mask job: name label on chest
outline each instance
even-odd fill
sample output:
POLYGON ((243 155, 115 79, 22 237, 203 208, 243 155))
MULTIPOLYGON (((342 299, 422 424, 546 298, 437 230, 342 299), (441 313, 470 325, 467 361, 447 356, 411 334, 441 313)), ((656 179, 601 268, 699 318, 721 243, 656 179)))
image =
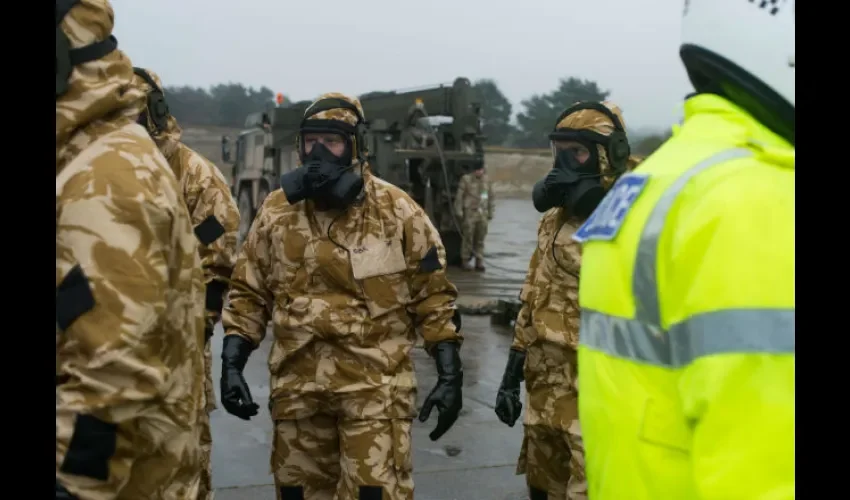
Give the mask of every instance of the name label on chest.
POLYGON ((616 238, 628 213, 648 183, 649 176, 629 174, 620 178, 587 220, 572 236, 573 240, 582 243, 593 240, 602 241, 611 241, 616 238))
POLYGON ((350 260, 354 278, 358 280, 389 274, 398 273, 406 270, 406 262, 401 242, 398 238, 384 241, 372 242, 367 245, 360 245, 351 249, 350 260))

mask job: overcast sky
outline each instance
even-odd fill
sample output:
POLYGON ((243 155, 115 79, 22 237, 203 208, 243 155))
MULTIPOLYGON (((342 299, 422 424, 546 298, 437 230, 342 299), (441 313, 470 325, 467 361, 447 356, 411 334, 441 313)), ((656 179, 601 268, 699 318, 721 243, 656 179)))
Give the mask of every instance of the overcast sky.
POLYGON ((612 90, 610 98, 622 106, 629 129, 666 128, 680 119, 682 99, 691 89, 678 55, 682 0, 354 0, 112 0, 116 18, 115 35, 135 65, 154 69, 167 85, 209 86, 216 83, 237 82, 256 87, 264 85, 295 100, 310 99, 327 90, 358 95, 373 90, 393 90, 450 82, 457 76, 494 79, 518 112, 521 100, 535 93, 546 93, 555 88, 560 78, 572 76, 595 80, 602 88, 612 90))

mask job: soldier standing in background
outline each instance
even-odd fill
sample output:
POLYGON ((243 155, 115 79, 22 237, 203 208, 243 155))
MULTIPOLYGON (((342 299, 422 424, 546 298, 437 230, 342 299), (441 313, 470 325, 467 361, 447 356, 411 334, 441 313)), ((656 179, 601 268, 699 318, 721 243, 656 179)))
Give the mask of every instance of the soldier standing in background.
POLYGON ((200 439, 203 455, 203 469, 198 500, 209 500, 212 496, 211 467, 211 433, 209 415, 216 407, 216 403, 211 371, 212 358, 209 340, 213 336, 214 326, 220 319, 224 298, 236 257, 239 212, 224 176, 213 163, 181 142, 182 130, 168 108, 159 76, 152 71, 134 67, 134 85, 147 95, 146 105, 137 122, 145 127, 167 160, 180 184, 182 197, 189 211, 195 234, 200 244, 199 251, 206 289, 205 345, 204 349, 205 369, 205 404, 200 420, 200 439))
MULTIPOLYGON (((398 147, 402 149, 413 150, 431 150, 436 149, 435 136, 428 130, 423 122, 425 118, 424 103, 416 102, 408 109, 407 122, 400 135, 398 147)), ((429 170, 433 160, 426 158, 408 160, 407 165, 409 170, 413 198, 424 207, 426 203, 427 188, 422 174, 429 170)))
POLYGON ((231 153, 229 139, 228 135, 222 135, 221 140, 221 151, 222 161, 226 163, 230 163, 230 157, 231 153))
POLYGON ((177 180, 149 135, 134 122, 144 106, 145 94, 133 86, 132 62, 119 50, 113 37, 114 13, 107 0, 56 1, 56 412, 56 498, 71 500, 124 499, 176 500, 194 499, 199 492, 200 462, 197 421, 201 408, 203 371, 203 287, 196 240, 177 180))
POLYGON ((485 268, 483 263, 484 243, 487 234, 489 222, 493 219, 495 208, 495 203, 492 191, 492 183, 486 173, 482 163, 471 173, 466 174, 460 179, 454 202, 455 213, 461 225, 463 239, 461 252, 462 266, 465 271, 472 271, 470 260, 474 253, 475 259, 475 270, 483 272, 485 268))
POLYGON ((400 149, 427 149, 433 146, 435 139, 433 135, 421 121, 427 117, 424 111, 424 104, 420 102, 415 102, 408 110, 407 125, 402 131, 400 139, 400 149))

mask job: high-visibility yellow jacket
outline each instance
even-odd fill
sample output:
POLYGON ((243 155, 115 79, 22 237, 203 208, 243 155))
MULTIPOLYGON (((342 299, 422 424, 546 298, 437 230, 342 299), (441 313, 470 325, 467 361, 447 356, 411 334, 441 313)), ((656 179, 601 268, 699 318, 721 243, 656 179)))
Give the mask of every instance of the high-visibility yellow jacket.
POLYGON ((795 149, 729 101, 713 95, 698 95, 685 102, 685 121, 674 137, 635 170, 622 178, 574 237, 584 243, 579 298, 582 309, 578 368, 580 420, 584 436, 589 495, 593 500, 786 499, 795 497, 795 149))

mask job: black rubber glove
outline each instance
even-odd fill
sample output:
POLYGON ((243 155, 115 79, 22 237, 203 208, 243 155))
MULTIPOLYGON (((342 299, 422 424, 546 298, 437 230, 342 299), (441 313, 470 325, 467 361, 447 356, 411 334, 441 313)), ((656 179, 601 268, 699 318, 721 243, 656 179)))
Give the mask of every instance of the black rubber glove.
POLYGON ((522 404, 520 398, 520 383, 524 378, 523 373, 525 358, 525 353, 511 348, 502 381, 498 391, 496 402, 495 411, 499 419, 512 428, 520 415, 522 404))
POLYGON ((432 354, 435 360, 438 374, 437 384, 426 398, 419 415, 420 422, 427 422, 434 405, 438 410, 439 414, 437 426, 429 435, 431 441, 436 441, 446 432, 450 429, 457 419, 462 406, 462 390, 463 374, 461 361, 459 355, 459 344, 454 341, 445 341, 435 344, 432 350, 432 354))
POLYGON ((244 420, 248 420, 257 414, 259 406, 253 402, 249 389, 242 372, 253 349, 251 342, 239 335, 231 334, 224 337, 222 356, 222 371, 220 383, 221 389, 221 402, 227 412, 244 420))

